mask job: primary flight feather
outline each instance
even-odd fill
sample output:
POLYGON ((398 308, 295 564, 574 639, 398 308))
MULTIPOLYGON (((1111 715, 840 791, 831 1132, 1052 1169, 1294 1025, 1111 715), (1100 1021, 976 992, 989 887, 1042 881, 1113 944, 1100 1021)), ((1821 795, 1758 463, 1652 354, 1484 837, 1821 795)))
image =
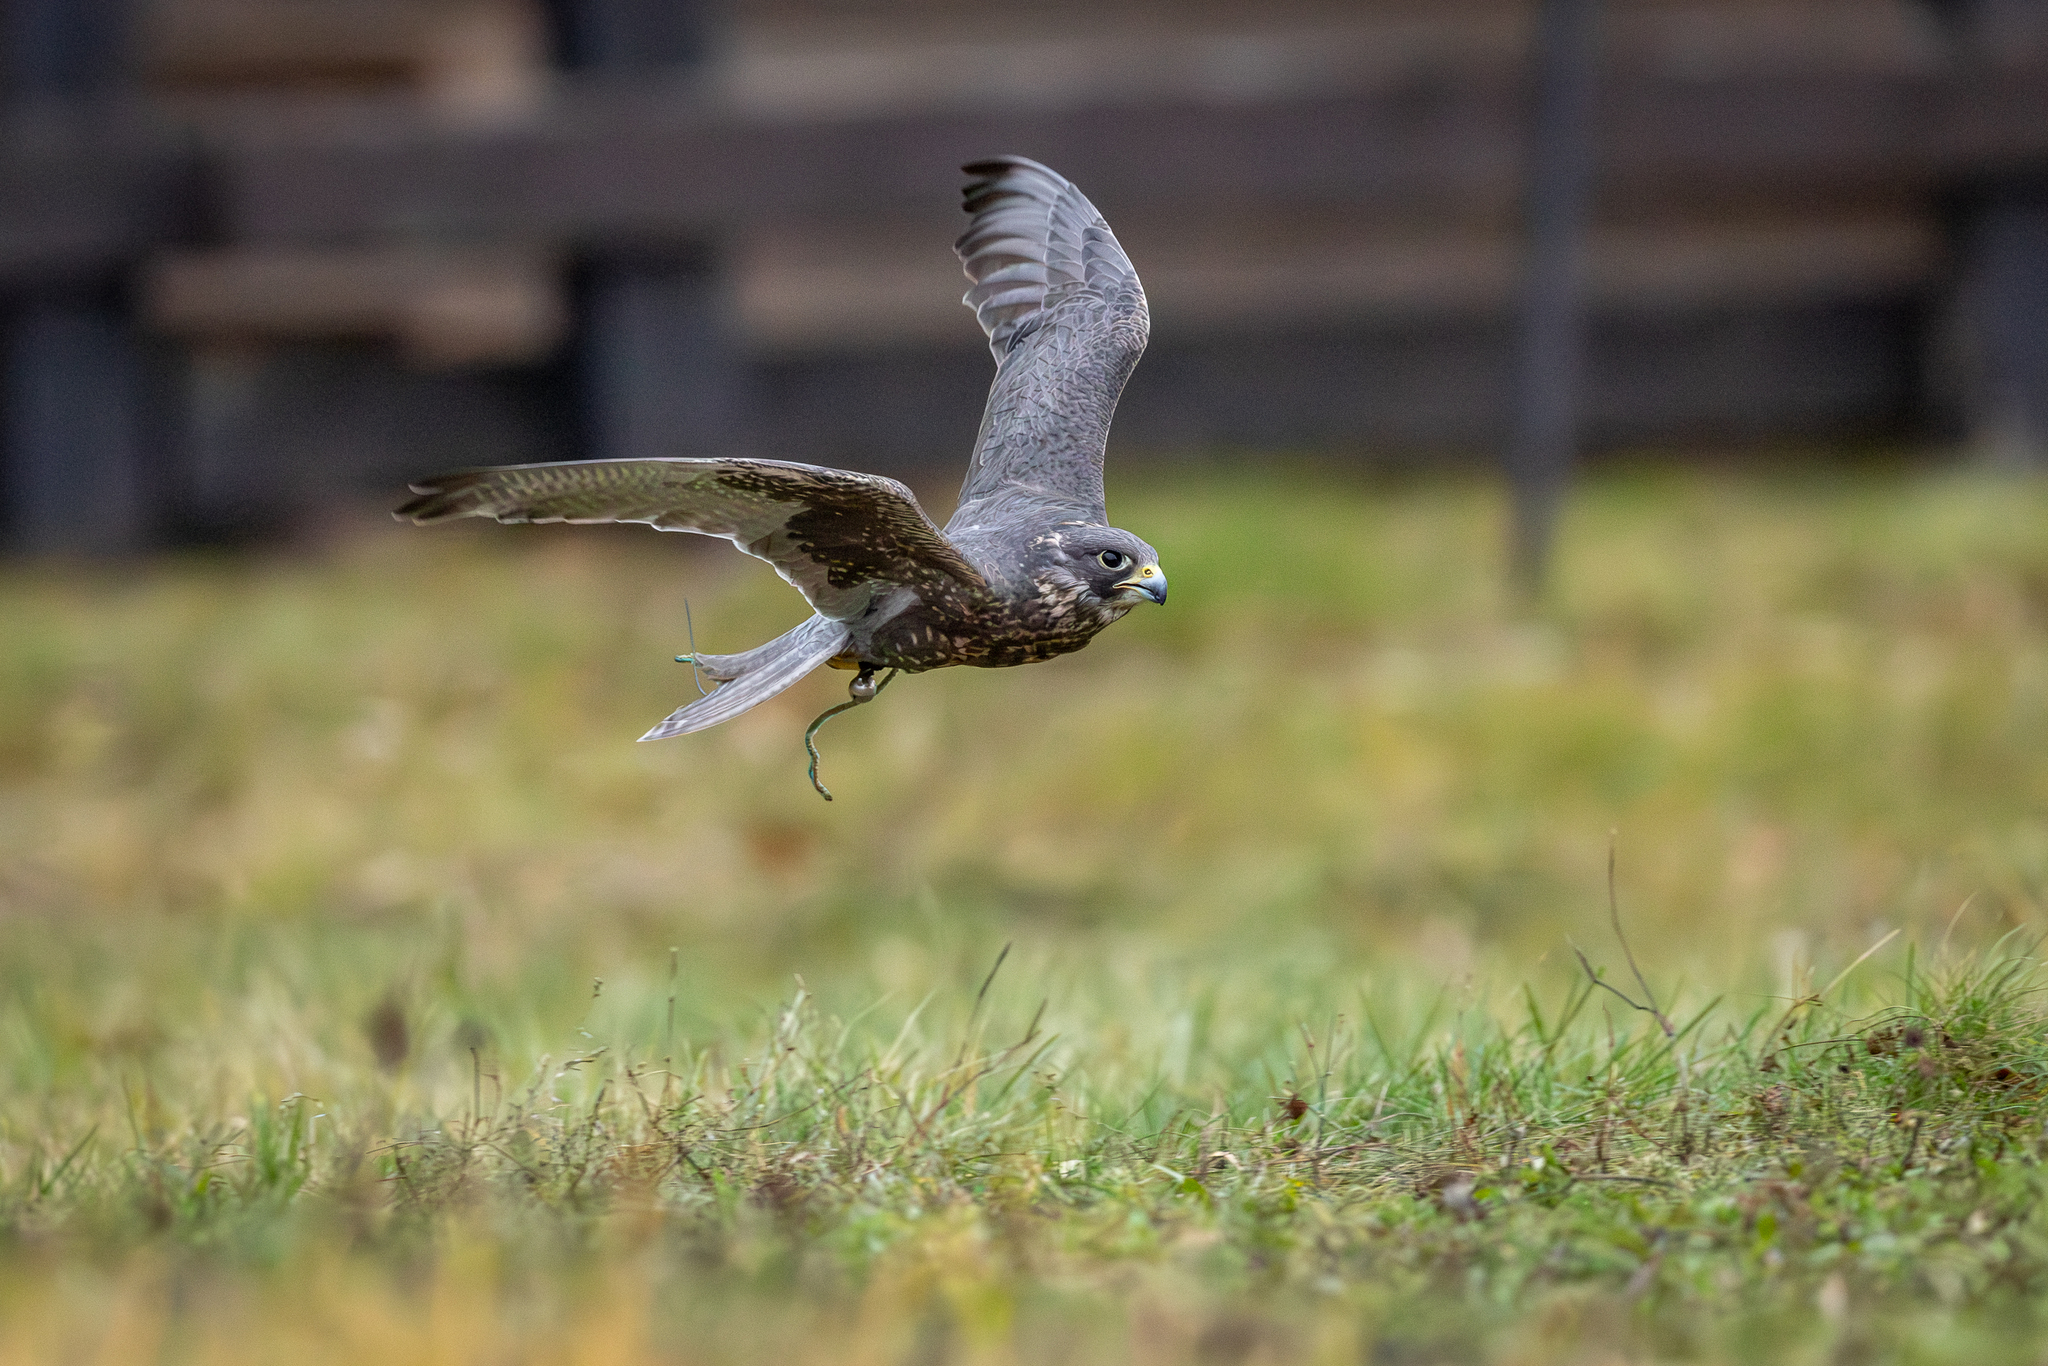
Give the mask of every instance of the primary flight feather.
POLYGON ((647 741, 707 729, 781 692, 821 663, 856 669, 855 702, 874 696, 874 671, 1016 666, 1076 650, 1138 603, 1165 603, 1168 582, 1152 546, 1106 522, 1102 470, 1107 433, 1118 398, 1148 339, 1146 298, 1135 271, 1103 218, 1075 186, 1048 168, 1019 156, 968 164, 963 204, 972 221, 955 246, 971 285, 964 299, 987 334, 997 367, 958 508, 941 530, 903 484, 878 476, 784 461, 741 459, 602 460, 470 469, 423 480, 396 516, 420 524, 476 515, 504 522, 631 522, 722 537, 774 566, 813 606, 816 616, 778 638, 743 654, 693 656, 717 690, 681 708, 641 738, 647 741))

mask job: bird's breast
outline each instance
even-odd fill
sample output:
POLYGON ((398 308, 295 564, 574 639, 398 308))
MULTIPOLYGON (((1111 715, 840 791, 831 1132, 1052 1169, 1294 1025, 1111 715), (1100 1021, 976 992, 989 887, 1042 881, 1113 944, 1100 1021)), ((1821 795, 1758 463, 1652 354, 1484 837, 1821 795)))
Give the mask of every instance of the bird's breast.
POLYGON ((1082 648, 1111 619, 1082 609, 1078 594, 1026 594, 1009 599, 918 604, 865 632, 855 629, 855 646, 864 661, 912 671, 952 666, 1007 667, 1041 661, 1082 648))

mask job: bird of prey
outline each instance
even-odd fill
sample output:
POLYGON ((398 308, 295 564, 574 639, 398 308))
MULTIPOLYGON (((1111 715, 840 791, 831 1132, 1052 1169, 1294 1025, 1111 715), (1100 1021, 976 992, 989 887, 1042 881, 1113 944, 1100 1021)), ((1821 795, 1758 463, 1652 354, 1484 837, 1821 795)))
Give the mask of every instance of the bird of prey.
POLYGON ((653 727, 643 741, 695 732, 728 720, 782 691, 822 663, 856 671, 849 702, 821 716, 805 734, 816 784, 815 730, 829 715, 871 699, 895 674, 958 665, 1007 668, 1077 650, 1139 603, 1165 604, 1168 581, 1152 546, 1107 521, 1103 483, 1105 442, 1116 402, 1148 339, 1148 303, 1132 265, 1101 215, 1075 185, 1040 163, 1010 155, 968 164, 963 207, 972 220, 954 247, 972 284, 964 298, 986 332, 997 367, 957 510, 942 531, 902 483, 878 476, 778 460, 687 458, 582 461, 470 469, 423 480, 395 516, 420 524, 478 515, 505 523, 630 522, 721 537, 769 563, 806 597, 816 614, 786 634, 742 654, 683 656, 720 686, 653 727))

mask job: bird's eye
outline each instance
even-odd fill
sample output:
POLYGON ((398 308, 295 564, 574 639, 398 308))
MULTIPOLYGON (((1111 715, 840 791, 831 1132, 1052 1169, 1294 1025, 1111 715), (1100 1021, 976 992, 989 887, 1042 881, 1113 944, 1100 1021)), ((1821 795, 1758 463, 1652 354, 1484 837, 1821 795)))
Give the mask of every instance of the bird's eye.
POLYGON ((1121 553, 1113 550, 1103 550, 1097 557, 1100 563, 1106 568, 1113 571, 1122 569, 1128 562, 1127 557, 1121 553))

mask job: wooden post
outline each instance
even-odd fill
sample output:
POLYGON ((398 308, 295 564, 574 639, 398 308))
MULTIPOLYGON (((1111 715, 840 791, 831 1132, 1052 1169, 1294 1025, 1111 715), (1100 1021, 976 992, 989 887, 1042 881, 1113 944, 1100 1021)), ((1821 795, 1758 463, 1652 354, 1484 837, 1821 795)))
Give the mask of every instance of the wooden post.
MULTIPOLYGON (((2048 171, 2039 166, 1988 178, 1966 187, 1955 222, 1956 298, 1965 370, 1963 396, 1969 441, 1991 465, 2016 470, 2048 470, 2048 171)), ((1944 25, 1954 69, 1967 80, 1993 70, 2002 62, 1996 8, 1982 0, 1923 0, 1944 25)), ((2036 0, 2035 32, 2044 28, 2036 0)))
POLYGON ((117 83, 124 72, 127 8, 116 0, 0 0, 0 77, 8 103, 16 107, 46 104, 92 95, 117 83))
POLYGON ((1992 464, 2016 470, 2048 469, 2048 180, 2003 182, 1990 187, 1969 214, 1960 241, 1961 286, 1968 352, 1972 362, 1968 397, 1971 438, 1992 464))
POLYGON ((704 61, 709 47, 710 18, 707 0, 548 0, 560 60, 567 68, 616 74, 684 72, 704 61))
MULTIPOLYGON (((113 279, 97 277, 41 280, 0 303, 0 545, 31 553, 113 553, 142 547, 154 532, 154 503, 149 357, 113 279)), ((124 74, 123 7, 112 0, 0 0, 0 105, 12 113, 64 119, 78 117, 88 103, 119 83, 124 74)))
POLYGON ((711 252, 683 253, 605 253, 588 262, 579 293, 579 386, 591 455, 605 459, 725 454, 740 434, 736 400, 738 366, 723 325, 720 286, 711 252))
POLYGON ((45 290, 13 303, 6 321, 0 367, 5 373, 0 450, 5 452, 6 547, 31 554, 112 554, 142 548, 157 528, 151 465, 145 441, 146 363, 129 319, 116 304, 90 293, 45 290))
POLYGON ((1535 115, 1526 215, 1526 259, 1511 442, 1506 464, 1515 502, 1511 564, 1520 585, 1532 592, 1541 587, 1557 516, 1577 455, 1584 360, 1584 254, 1594 169, 1593 126, 1599 0, 1542 0, 1537 29, 1535 115))
MULTIPOLYGON (((742 370, 726 325, 716 243, 699 242, 600 242, 590 247, 579 269, 573 362, 584 453, 589 459, 728 454, 742 437, 742 370)), ((708 53, 711 7, 702 0, 556 0, 553 11, 558 46, 564 65, 595 77, 640 83, 689 79, 708 53)))

